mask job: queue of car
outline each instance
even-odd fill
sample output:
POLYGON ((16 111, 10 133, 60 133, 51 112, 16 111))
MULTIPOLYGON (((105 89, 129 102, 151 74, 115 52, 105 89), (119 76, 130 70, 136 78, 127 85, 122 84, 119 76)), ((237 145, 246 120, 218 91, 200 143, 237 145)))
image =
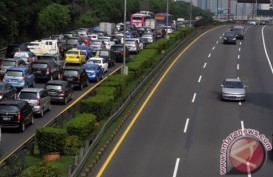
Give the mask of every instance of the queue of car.
POLYGON ((125 39, 123 35, 124 26, 122 27, 113 34, 108 35, 103 32, 86 28, 80 28, 76 30, 52 35, 48 38, 18 45, 8 45, 5 57, 0 63, 0 74, 1 78, 0 85, 0 125, 4 128, 15 128, 24 131, 26 127, 34 122, 34 117, 43 117, 45 113, 51 110, 51 104, 58 102, 66 105, 73 98, 74 90, 80 90, 89 85, 89 82, 97 82, 103 79, 103 75, 118 62, 123 62, 124 54, 126 62, 130 61, 132 54, 137 54, 149 44, 154 42, 156 38, 163 37, 166 31, 161 28, 162 35, 158 36, 148 27, 137 28, 133 25, 126 25, 127 29, 125 39), (45 82, 44 88, 36 88, 35 83, 45 82), (122 45, 125 41, 125 46, 122 45))

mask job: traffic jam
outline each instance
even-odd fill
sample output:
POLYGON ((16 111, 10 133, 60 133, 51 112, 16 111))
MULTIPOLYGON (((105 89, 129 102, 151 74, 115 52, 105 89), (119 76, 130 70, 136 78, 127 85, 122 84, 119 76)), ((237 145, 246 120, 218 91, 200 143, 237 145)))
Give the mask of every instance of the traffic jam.
POLYGON ((142 11, 131 15, 130 22, 117 24, 108 22, 100 22, 98 26, 91 28, 81 28, 71 31, 64 32, 61 34, 54 34, 46 38, 21 44, 11 44, 7 46, 5 56, 0 59, 0 75, 1 79, 0 84, 0 126, 7 129, 12 128, 24 132, 27 126, 33 124, 35 117, 43 117, 45 113, 51 110, 52 104, 59 103, 65 105, 73 99, 74 92, 82 90, 91 83, 96 83, 103 79, 106 74, 108 74, 124 62, 128 62, 149 44, 154 42, 158 39, 164 37, 178 28, 186 25, 186 23, 176 23, 172 19, 172 15, 165 13, 161 13, 155 14, 148 11, 142 11))

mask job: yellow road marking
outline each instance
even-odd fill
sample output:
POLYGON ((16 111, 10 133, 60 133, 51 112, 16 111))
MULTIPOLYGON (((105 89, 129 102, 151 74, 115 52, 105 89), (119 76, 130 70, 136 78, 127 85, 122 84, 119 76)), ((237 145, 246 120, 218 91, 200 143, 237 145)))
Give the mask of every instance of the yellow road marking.
POLYGON ((206 34, 211 31, 217 28, 214 28, 204 33, 198 37, 187 46, 175 59, 167 69, 162 76, 146 99, 128 126, 118 141, 104 163, 103 164, 96 176, 97 177, 101 177, 101 176, 110 162, 113 157, 121 144, 136 121, 146 105, 152 96, 159 86, 162 81, 165 77, 169 71, 176 62, 187 50, 189 48, 199 39, 206 34))

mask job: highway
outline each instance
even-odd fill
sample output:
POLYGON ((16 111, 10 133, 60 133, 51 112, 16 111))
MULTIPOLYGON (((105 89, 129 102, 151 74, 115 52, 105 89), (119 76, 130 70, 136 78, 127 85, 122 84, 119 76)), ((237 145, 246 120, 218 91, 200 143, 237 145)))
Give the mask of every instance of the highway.
MULTIPOLYGON (((69 101, 67 105, 64 105, 60 103, 52 103, 51 108, 51 110, 46 112, 45 113, 43 117, 35 116, 34 123, 33 125, 28 126, 24 132, 23 133, 17 130, 13 129, 2 129, 1 141, 0 150, 0 162, 7 158, 10 155, 20 146, 26 142, 32 137, 35 135, 37 129, 46 125, 52 121, 53 120, 62 112, 69 108, 80 99, 83 94, 89 90, 92 90, 98 83, 90 83, 88 87, 84 87, 84 89, 83 90, 79 90, 75 89, 74 91, 73 100, 69 101)), ((116 66, 109 68, 109 71, 104 74, 104 79, 106 79, 108 75, 115 71, 117 69, 121 66, 121 63, 116 63, 116 66)), ((39 83, 35 83, 35 87, 39 88, 43 88, 45 84, 46 83, 40 82, 39 83)))
MULTIPOLYGON (((233 132, 239 129, 254 129, 265 135, 271 142, 273 130, 273 70, 271 64, 273 60, 273 26, 246 26, 245 40, 237 40, 237 45, 222 45, 222 35, 230 26, 222 26, 209 31, 198 38, 181 53, 170 67, 158 80, 149 91, 132 117, 118 139, 104 156, 98 167, 94 171, 92 176, 102 177, 220 177, 220 150, 224 139, 233 132), (226 78, 236 78, 239 77, 247 87, 246 102, 221 101, 220 94, 222 81, 226 78)), ((227 176, 264 177, 272 177, 272 160, 273 156, 270 151, 263 167, 255 173, 238 174, 231 173, 227 176)))

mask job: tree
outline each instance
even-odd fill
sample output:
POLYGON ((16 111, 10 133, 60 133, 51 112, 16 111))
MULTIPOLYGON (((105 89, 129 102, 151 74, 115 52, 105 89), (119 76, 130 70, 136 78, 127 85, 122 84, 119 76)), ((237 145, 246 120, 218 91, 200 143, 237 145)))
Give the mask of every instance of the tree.
POLYGON ((38 14, 38 30, 40 30, 43 34, 47 35, 52 34, 52 32, 56 33, 57 32, 61 32, 65 29, 66 29, 69 24, 71 18, 70 16, 70 12, 67 6, 62 5, 54 3, 47 6, 47 7, 38 14))

